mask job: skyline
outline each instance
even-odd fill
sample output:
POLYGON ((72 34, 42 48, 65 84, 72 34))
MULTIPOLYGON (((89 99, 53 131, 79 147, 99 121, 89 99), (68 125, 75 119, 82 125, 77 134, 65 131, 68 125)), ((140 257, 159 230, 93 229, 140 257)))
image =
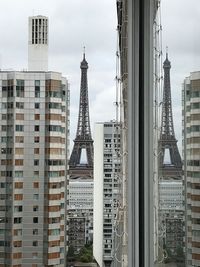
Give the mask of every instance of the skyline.
MULTIPOLYGON (((122 0, 122 11, 118 9, 120 34, 117 41, 116 20, 116 0, 104 5, 101 13, 96 3, 78 0, 69 4, 60 0, 57 5, 54 0, 40 4, 36 1, 42 7, 42 11, 32 11, 35 15, 29 28, 30 43, 37 49, 38 43, 46 43, 47 22, 43 18, 34 19, 40 14, 50 19, 50 28, 49 71, 42 76, 40 72, 41 64, 34 64, 36 70, 35 74, 28 70, 28 39, 26 34, 28 15, 26 20, 18 15, 19 6, 12 5, 11 14, 4 10, 11 18, 6 17, 2 32, 2 68, 6 64, 10 70, 16 62, 19 68, 13 67, 18 71, 8 72, 1 71, 2 94, 1 115, 2 178, 2 222, 4 224, 1 237, 4 250, 0 261, 15 265, 38 265, 38 257, 44 266, 64 265, 78 259, 69 237, 70 219, 76 224, 79 214, 84 227, 74 228, 73 241, 81 231, 85 236, 83 244, 87 244, 86 234, 91 230, 94 234, 93 256, 100 266, 120 265, 124 267, 136 265, 152 266, 176 260, 184 266, 186 255, 187 265, 200 266, 199 220, 200 205, 199 156, 199 106, 200 62, 197 20, 200 14, 200 4, 196 6, 197 0, 182 4, 180 0, 162 0, 162 50, 159 55, 159 46, 152 46, 158 23, 151 26, 157 8, 154 1, 140 2, 122 0), (76 151, 80 150, 81 135, 84 141, 94 143, 94 171, 91 175, 94 187, 93 208, 81 214, 74 209, 69 217, 68 201, 70 196, 69 180, 73 178, 70 173, 72 164, 68 161, 73 142, 79 142, 76 151), (87 65, 85 58, 89 64, 88 79, 91 127, 93 131, 93 141, 90 135, 75 134, 77 129, 78 116, 84 118, 79 124, 82 132, 86 129, 88 117, 79 111, 80 84, 84 91, 83 95, 87 96, 86 84, 81 77, 81 69, 86 82, 87 65), (107 122, 115 117, 116 103, 116 83, 122 76, 122 89, 119 108, 122 115, 119 125, 115 121, 107 122), (185 89, 184 111, 181 107, 182 83, 191 72, 198 71, 185 89), (123 65, 121 76, 116 76, 116 51, 120 39, 120 58, 123 65), (161 125, 161 107, 163 111, 163 133, 155 124, 158 117, 161 125), (157 72, 155 59, 158 54, 162 62, 159 67, 162 74, 157 72), (95 235, 98 246, 97 251, 105 254, 105 259, 95 253, 95 235), (184 160, 181 159, 176 146, 176 138, 180 153, 184 148, 184 160), (71 109, 69 103, 68 81, 71 85, 71 109), (102 122, 106 130, 94 131, 102 122), (171 161, 166 161, 166 151, 170 151, 171 161), (16 47, 27 37, 26 41, 20 49, 16 47), (107 131, 110 125, 116 126, 116 130, 107 131), (155 81, 161 81, 162 86, 154 86, 155 81), (92 224, 86 228, 90 214, 92 224), (103 216, 96 218, 94 209, 103 216), (170 186, 162 185, 162 181, 167 181, 170 186), (173 181, 181 181, 176 187, 173 181), (127 28, 127 17, 131 24, 127 28), (11 31, 15 21, 16 27, 11 31)), ((34 6, 32 0, 28 4, 22 0, 18 0, 24 15, 34 6)), ((83 179, 82 167, 90 167, 82 162, 77 163, 78 177, 83 179)), ((82 106, 87 110, 86 97, 82 106)), ((39 63, 45 53, 38 56, 39 63)), ((33 63, 38 58, 33 54, 33 63)), ((73 196, 79 198, 77 191, 73 196)), ((9 8, 5 2, 5 8, 9 8)))
POLYGON ((181 103, 181 95, 182 85, 185 78, 189 76, 192 71, 200 71, 200 53, 199 49, 200 45, 200 30, 198 26, 198 22, 200 15, 200 2, 197 0, 186 1, 178 0, 161 0, 162 39, 163 61, 165 60, 166 47, 168 47, 169 59, 171 62, 171 79, 172 107, 176 139, 178 139, 178 147, 182 158, 182 119, 181 114, 182 110, 181 103))
MULTIPOLYGON (((79 98, 80 88, 80 63, 82 59, 83 47, 86 46, 86 58, 89 64, 88 77, 89 103, 91 126, 93 133, 94 122, 110 120, 114 118, 115 114, 115 93, 116 59, 115 55, 117 47, 117 25, 116 2, 112 1, 102 0, 101 2, 89 0, 85 2, 78 0, 68 3, 63 0, 58 1, 52 0, 47 1, 19 0, 14 3, 12 0, 1 0, 0 20, 1 24, 7 27, 0 27, 1 40, 0 63, 1 69, 11 69, 18 70, 27 69, 28 59, 28 17, 34 15, 40 14, 49 17, 49 70, 62 72, 63 76, 66 76, 70 84, 71 107, 70 105, 71 118, 70 137, 72 141, 75 137, 78 119, 79 98)), ((175 133, 181 152, 181 88, 184 78, 189 75, 191 71, 200 70, 200 54, 198 50, 200 41, 198 38, 198 27, 197 20, 200 15, 200 3, 195 0, 188 2, 177 0, 161 0, 162 10, 163 62, 165 55, 165 47, 169 46, 169 59, 172 65, 171 74, 171 83, 173 110, 175 133), (181 12, 179 12, 181 6, 181 12)), ((74 143, 71 142, 71 149, 74 143)))
POLYGON ((114 118, 115 110, 114 101, 115 103, 115 56, 117 44, 117 18, 115 2, 104 0, 100 2, 88 0, 87 4, 81 0, 77 0, 69 3, 64 0, 57 1, 51 0, 47 2, 38 0, 34 1, 19 0, 16 4, 11 0, 7 1, 3 0, 1 4, 0 19, 1 25, 6 25, 7 27, 1 27, 0 34, 5 37, 1 40, 0 63, 0 68, 18 70, 27 69, 28 63, 28 17, 35 15, 43 15, 49 17, 49 70, 61 72, 68 80, 70 84, 70 112, 71 116, 70 121, 70 129, 71 149, 73 145, 72 141, 75 137, 78 119, 80 84, 81 75, 80 64, 83 54, 83 47, 86 46, 86 57, 89 66, 88 73, 89 106, 90 112, 91 127, 93 133, 94 121, 110 120, 114 118), (10 42, 11 38, 16 41, 10 42), (76 13, 76 20, 73 18, 76 13))

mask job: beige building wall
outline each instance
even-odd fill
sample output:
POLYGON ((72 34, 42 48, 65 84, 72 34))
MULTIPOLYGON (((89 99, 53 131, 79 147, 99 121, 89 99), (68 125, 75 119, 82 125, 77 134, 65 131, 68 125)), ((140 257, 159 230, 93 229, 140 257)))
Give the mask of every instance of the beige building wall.
POLYGON ((184 80, 183 89, 183 140, 184 168, 185 187, 186 195, 186 216, 185 220, 186 238, 186 264, 188 267, 193 266, 200 266, 200 199, 200 132, 200 72, 192 72, 189 77, 184 80))
POLYGON ((2 72, 0 74, 0 136, 1 140, 0 145, 0 174, 1 178, 0 187, 0 263, 1 267, 5 266, 22 267, 65 266, 66 250, 66 238, 65 234, 66 220, 66 188, 68 145, 68 132, 69 96, 68 83, 66 79, 62 77, 60 73, 52 72, 2 72))

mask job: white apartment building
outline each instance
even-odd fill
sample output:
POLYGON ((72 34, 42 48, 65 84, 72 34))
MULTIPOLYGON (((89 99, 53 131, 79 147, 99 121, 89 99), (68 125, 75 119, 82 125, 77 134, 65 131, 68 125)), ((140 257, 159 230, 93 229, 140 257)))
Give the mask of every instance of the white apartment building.
POLYGON ((183 203, 184 199, 183 190, 183 181, 179 180, 160 180, 159 183, 159 206, 160 210, 174 211, 178 210, 183 211, 184 208, 183 203))
POLYGON ((185 222, 186 236, 186 264, 188 267, 195 266, 195 267, 200 266, 200 71, 195 72, 191 72, 189 77, 185 78, 183 85, 182 96, 182 100, 183 128, 183 144, 184 166, 185 192, 186 212, 185 222))
POLYGON ((81 179, 74 179, 76 180, 71 179, 69 182, 69 188, 68 209, 70 210, 74 209, 79 210, 93 210, 93 180, 91 179, 83 179, 79 178, 81 179))
POLYGON ((169 253, 169 250, 172 255, 177 255, 177 250, 183 249, 184 243, 184 200, 183 189, 184 189, 182 180, 174 180, 160 180, 158 185, 159 187, 159 226, 158 224, 159 230, 160 244, 163 244, 169 253))
POLYGON ((69 246, 72 246, 77 253, 85 244, 92 243, 93 239, 93 179, 88 179, 81 177, 77 179, 70 179, 69 181, 68 208, 67 206, 68 214, 68 238, 69 246))
POLYGON ((66 245, 65 242, 65 223, 66 183, 67 163, 66 159, 68 143, 68 118, 67 114, 68 110, 68 84, 66 79, 62 77, 60 73, 50 72, 6 72, 0 71, 0 136, 1 140, 0 147, 0 158, 1 164, 0 169, 1 181, 0 192, 1 196, 0 205, 0 222, 1 226, 0 239, 0 250, 1 254, 0 261, 0 266, 20 266, 24 267, 33 266, 37 267, 42 266, 64 266, 66 245))
MULTIPOLYGON (((10 266, 17 267, 40 267, 55 266, 62 267, 66 266, 66 210, 67 164, 69 141, 68 131, 69 123, 69 92, 68 81, 59 72, 43 71, 39 61, 35 66, 38 70, 22 71, 0 71, 0 176, 1 178, 0 185, 0 267, 10 266)), ((41 16, 30 19, 36 21, 40 24, 41 16)), ((46 17, 42 23, 48 26, 46 17)))
POLYGON ((118 125, 113 121, 106 123, 97 123, 95 126, 94 149, 94 225, 93 248, 93 254, 100 267, 113 266, 113 260, 115 256, 115 240, 116 236, 115 225, 115 220, 117 212, 119 196, 119 179, 120 165, 118 155, 120 148, 120 137, 119 130, 117 130, 118 125))

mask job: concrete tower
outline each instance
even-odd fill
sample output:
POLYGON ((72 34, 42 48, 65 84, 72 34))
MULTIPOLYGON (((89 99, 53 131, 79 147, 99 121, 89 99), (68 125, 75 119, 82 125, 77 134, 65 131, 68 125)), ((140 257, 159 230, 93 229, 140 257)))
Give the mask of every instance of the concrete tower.
POLYGON ((48 69, 48 18, 44 16, 38 15, 39 16, 35 16, 29 17, 29 29, 28 50, 28 70, 31 71, 47 71, 48 69))

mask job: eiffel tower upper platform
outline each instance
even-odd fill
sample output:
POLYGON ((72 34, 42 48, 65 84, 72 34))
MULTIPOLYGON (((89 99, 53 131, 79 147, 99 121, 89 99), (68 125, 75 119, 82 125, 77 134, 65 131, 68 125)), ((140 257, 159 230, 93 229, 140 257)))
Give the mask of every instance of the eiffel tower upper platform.
POLYGON ((87 75, 88 64, 85 57, 85 50, 83 54, 83 59, 80 66, 81 70, 81 77, 80 96, 79 109, 78 124, 77 128, 76 137, 74 141, 74 146, 71 155, 69 163, 69 170, 70 178, 86 177, 93 178, 93 142, 91 134, 89 114, 88 90, 87 75), (84 163, 81 162, 81 157, 84 149, 86 153, 86 162, 84 163))
POLYGON ((170 73, 171 64, 168 58, 168 52, 166 58, 163 65, 164 71, 164 82, 163 95, 162 110, 161 125, 161 129, 160 138, 158 142, 159 154, 159 168, 160 176, 166 179, 170 178, 175 179, 181 179, 182 171, 182 162, 178 148, 177 141, 175 137, 173 121, 172 108, 171 96, 170 73), (164 161, 167 148, 169 150, 169 154, 170 158, 168 163, 164 161))

